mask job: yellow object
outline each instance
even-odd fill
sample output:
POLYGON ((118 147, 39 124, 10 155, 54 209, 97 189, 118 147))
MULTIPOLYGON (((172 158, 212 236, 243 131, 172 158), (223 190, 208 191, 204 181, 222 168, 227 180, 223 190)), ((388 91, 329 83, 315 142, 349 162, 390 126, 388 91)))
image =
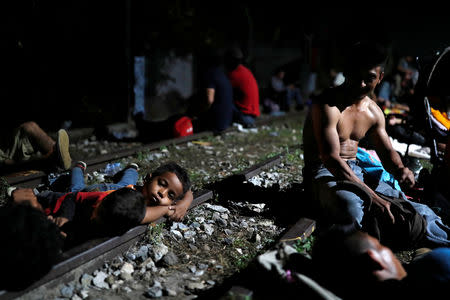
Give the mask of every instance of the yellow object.
POLYGON ((442 112, 431 107, 431 112, 432 114, 436 119, 438 121, 444 126, 445 126, 448 131, 450 128, 450 120, 446 112, 442 112))

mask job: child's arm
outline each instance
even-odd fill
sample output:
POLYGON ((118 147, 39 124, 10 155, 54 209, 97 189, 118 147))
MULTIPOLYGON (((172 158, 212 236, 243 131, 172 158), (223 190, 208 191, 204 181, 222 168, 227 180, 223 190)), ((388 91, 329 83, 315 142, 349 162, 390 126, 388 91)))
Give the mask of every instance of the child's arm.
POLYGON ((172 206, 174 210, 173 214, 169 216, 171 220, 176 221, 181 221, 184 217, 187 211, 193 200, 193 194, 191 190, 188 190, 185 194, 183 198, 176 203, 176 205, 172 206))
POLYGON ((146 209, 145 215, 142 221, 141 220, 141 224, 147 224, 155 221, 164 216, 170 217, 174 212, 174 207, 176 206, 167 206, 161 205, 159 206, 147 206, 146 209))

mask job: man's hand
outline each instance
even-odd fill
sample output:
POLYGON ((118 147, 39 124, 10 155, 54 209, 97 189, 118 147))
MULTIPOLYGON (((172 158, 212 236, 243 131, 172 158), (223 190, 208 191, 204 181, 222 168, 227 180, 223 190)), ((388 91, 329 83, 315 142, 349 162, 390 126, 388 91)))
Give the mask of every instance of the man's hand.
POLYGON ((390 202, 383 199, 377 195, 375 194, 376 195, 372 196, 372 204, 374 204, 380 209, 382 213, 387 215, 392 222, 392 224, 395 224, 395 219, 390 209, 391 205, 391 203, 390 202))
POLYGON ((406 167, 405 167, 398 169, 398 170, 395 175, 400 184, 408 188, 412 188, 415 184, 415 180, 414 175, 412 171, 406 167))
POLYGON ((24 203, 28 203, 32 206, 42 211, 43 209, 42 207, 37 200, 37 199, 32 189, 28 188, 20 188, 13 191, 11 196, 14 203, 17 204, 24 203))

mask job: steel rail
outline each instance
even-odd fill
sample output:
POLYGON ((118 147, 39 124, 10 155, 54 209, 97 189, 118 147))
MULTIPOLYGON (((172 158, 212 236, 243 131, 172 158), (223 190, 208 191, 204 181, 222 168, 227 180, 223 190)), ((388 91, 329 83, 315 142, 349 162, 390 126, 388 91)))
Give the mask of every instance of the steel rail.
MULTIPOLYGON (((101 238, 90 240, 63 253, 59 262, 53 266, 49 273, 25 289, 20 291, 0 291, 0 300, 13 299, 21 296, 39 288, 44 288, 47 286, 53 286, 73 280, 74 280, 83 273, 89 273, 100 267, 107 261, 123 253, 138 241, 147 231, 147 225, 141 225, 131 229, 122 235, 111 238, 101 238), (82 268, 82 273, 76 274, 76 268, 82 268)), ((265 169, 280 163, 283 153, 275 156, 235 174, 245 180, 250 178, 260 173, 265 169)), ((193 201, 189 210, 209 200, 213 199, 214 195, 213 191, 207 189, 195 192, 193 201)), ((163 217, 153 223, 161 223, 167 220, 163 217)))
MULTIPOLYGON (((180 144, 214 135, 212 131, 203 131, 189 136, 163 140, 139 146, 134 148, 121 150, 116 152, 100 156, 86 160, 88 166, 86 171, 95 170, 105 167, 109 162, 129 156, 134 155, 142 151, 149 151, 158 149, 164 146, 180 144)), ((5 178, 9 186, 14 186, 28 188, 33 188, 46 181, 47 177, 46 173, 42 171, 37 171, 30 174, 22 175, 26 172, 18 172, 1 175, 0 176, 5 178)), ((256 123, 257 126, 268 125, 278 121, 286 120, 293 118, 298 117, 298 113, 293 113, 282 116, 268 117, 267 119, 257 120, 256 123)), ((232 126, 221 133, 222 134, 238 130, 232 126)))

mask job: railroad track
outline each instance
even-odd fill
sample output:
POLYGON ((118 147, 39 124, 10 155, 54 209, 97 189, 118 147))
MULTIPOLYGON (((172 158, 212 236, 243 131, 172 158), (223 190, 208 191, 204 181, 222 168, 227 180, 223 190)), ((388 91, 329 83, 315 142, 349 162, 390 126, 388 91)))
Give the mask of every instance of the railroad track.
MULTIPOLYGON (((87 273, 92 272, 102 266, 104 263, 125 252, 143 236, 147 231, 147 225, 142 225, 131 229, 123 235, 111 238, 103 238, 88 241, 78 246, 63 253, 60 262, 53 267, 51 271, 42 278, 24 290, 16 292, 0 292, 0 299, 14 299, 37 289, 44 289, 49 286, 55 286, 74 280, 80 276, 80 268, 82 273, 87 273)), ((307 237, 313 232, 315 224, 313 220, 305 218, 301 218, 280 238, 279 242, 285 242, 292 243, 298 239, 307 237)), ((278 155, 251 167, 233 176, 244 181, 260 173, 264 170, 280 163, 283 154, 278 155)), ((196 192, 192 203, 190 209, 214 198, 214 191, 210 190, 202 190, 196 192)), ((154 223, 161 223, 167 221, 164 217, 154 223)))
MULTIPOLYGON (((113 153, 100 156, 90 159, 85 160, 88 166, 87 171, 97 170, 103 168, 110 162, 126 157, 134 155, 142 151, 149 151, 159 149, 165 146, 183 144, 192 141, 208 137, 213 136, 213 132, 209 131, 203 131, 205 132, 196 133, 189 136, 165 140, 160 141, 143 145, 129 149, 120 150, 113 153)), ((47 179, 47 173, 40 171, 29 172, 23 171, 2 175, 0 177, 4 178, 9 186, 14 186, 28 188, 33 188, 46 181, 47 179)), ((269 125, 272 123, 282 120, 293 118, 296 118, 300 115, 297 113, 291 113, 284 116, 268 117, 264 119, 257 120, 256 124, 258 127, 264 125, 269 125)), ((222 133, 225 133, 238 130, 234 127, 230 127, 222 133)))
MULTIPOLYGON (((108 239, 104 238, 89 241, 65 252, 61 257, 60 262, 54 266, 48 274, 23 291, 13 292, 0 291, 0 299, 13 299, 37 289, 55 285, 74 280, 78 275, 80 269, 85 273, 91 272, 107 261, 123 253, 139 240, 147 231, 147 226, 142 225, 132 229, 123 235, 108 239)), ((159 149, 163 146, 186 143, 194 140, 212 136, 212 132, 204 132, 183 138, 167 140, 121 151, 89 160, 87 161, 88 165, 88 171, 97 170, 103 167, 110 162, 122 158, 134 155, 141 151, 159 149)), ((300 238, 304 238, 308 236, 313 232, 315 223, 312 219, 301 218, 281 237, 280 241, 291 243, 300 238)), ((14 176, 6 177, 10 185, 25 187, 34 187, 44 181, 47 175, 42 173, 25 176, 14 176)), ((262 170, 280 163, 282 155, 280 154, 263 162, 250 167, 236 175, 243 180, 246 180, 260 173, 262 170)), ((194 199, 190 209, 214 198, 214 191, 205 189, 194 193, 194 199)), ((283 118, 279 117, 269 119, 259 123, 258 125, 268 124, 283 118)), ((164 217, 154 223, 161 223, 167 221, 164 217)), ((297 117, 295 115, 286 117, 297 117)))

